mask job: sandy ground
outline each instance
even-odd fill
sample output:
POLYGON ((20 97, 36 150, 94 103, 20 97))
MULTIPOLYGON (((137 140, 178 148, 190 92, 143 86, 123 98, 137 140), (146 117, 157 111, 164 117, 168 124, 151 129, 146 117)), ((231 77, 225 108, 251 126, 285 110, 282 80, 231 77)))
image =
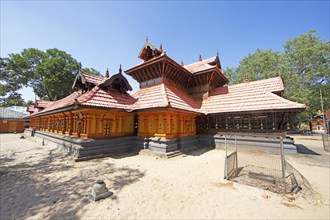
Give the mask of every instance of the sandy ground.
POLYGON ((140 155, 129 155, 78 162, 72 160, 61 155, 55 147, 49 144, 44 145, 29 137, 25 139, 20 139, 21 134, 1 134, 0 174, 1 186, 0 219, 148 219, 329 219, 330 208, 329 203, 329 154, 323 151, 321 142, 319 137, 307 136, 296 136, 295 140, 303 153, 293 156, 287 156, 287 160, 308 179, 315 191, 314 195, 308 196, 296 195, 293 202, 284 196, 253 187, 227 181, 223 179, 224 173, 224 150, 218 150, 202 151, 169 159, 162 159, 154 156, 140 155), (86 197, 97 179, 102 179, 114 195, 103 200, 92 202, 86 197))

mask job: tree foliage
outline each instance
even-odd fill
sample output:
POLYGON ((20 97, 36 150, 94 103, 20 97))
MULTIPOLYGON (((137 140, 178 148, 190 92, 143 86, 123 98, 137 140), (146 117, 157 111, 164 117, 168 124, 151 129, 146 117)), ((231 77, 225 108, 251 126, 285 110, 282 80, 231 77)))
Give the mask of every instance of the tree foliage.
POLYGON ((317 36, 315 31, 311 29, 308 33, 300 35, 299 37, 288 40, 284 45, 284 53, 276 52, 269 50, 264 51, 259 49, 254 53, 249 55, 241 60, 238 67, 228 68, 223 72, 234 84, 243 82, 245 75, 252 81, 278 76, 282 76, 284 82, 285 88, 283 96, 288 99, 294 101, 307 104, 308 108, 297 117, 297 122, 303 122, 308 121, 311 116, 321 109, 320 100, 320 89, 322 89, 324 105, 324 109, 330 109, 330 46, 329 42, 324 42, 317 36))
POLYGON ((66 52, 56 49, 49 49, 44 52, 34 48, 27 49, 24 49, 21 53, 13 54, 9 54, 9 56, 5 58, 1 58, 1 74, 0 72, 1 79, 0 90, 1 96, 8 96, 7 98, 14 95, 18 96, 17 90, 21 89, 24 86, 32 87, 33 90, 39 98, 44 99, 52 100, 56 97, 59 98, 63 98, 71 93, 71 87, 78 69, 78 62, 68 54, 66 52))
POLYGON ((81 71, 82 72, 88 73, 98 76, 102 76, 100 72, 97 70, 93 68, 89 68, 85 67, 86 68, 82 68, 81 71))

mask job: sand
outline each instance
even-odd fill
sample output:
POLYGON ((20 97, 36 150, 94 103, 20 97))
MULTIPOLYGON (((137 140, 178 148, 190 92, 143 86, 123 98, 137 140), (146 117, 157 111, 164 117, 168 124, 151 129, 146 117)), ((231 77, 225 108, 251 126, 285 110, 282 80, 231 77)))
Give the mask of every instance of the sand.
POLYGON ((124 155, 79 162, 75 162, 71 159, 62 155, 56 147, 48 143, 44 146, 31 137, 20 139, 21 134, 1 134, 0 175, 1 194, 0 219, 142 219, 329 219, 330 208, 329 203, 329 153, 324 152, 319 137, 312 137, 296 136, 296 143, 302 144, 320 155, 302 154, 287 156, 287 160, 308 179, 316 193, 312 195, 297 194, 292 200, 284 196, 257 188, 224 180, 224 150, 201 151, 168 159, 158 158, 154 156, 140 155, 124 155), (111 197, 95 202, 90 201, 87 196, 96 180, 102 179, 113 193, 111 197))

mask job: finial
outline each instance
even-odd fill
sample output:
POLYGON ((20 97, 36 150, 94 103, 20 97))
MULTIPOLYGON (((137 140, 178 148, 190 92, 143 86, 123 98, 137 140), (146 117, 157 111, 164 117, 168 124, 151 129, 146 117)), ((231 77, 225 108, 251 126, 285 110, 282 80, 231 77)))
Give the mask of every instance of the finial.
POLYGON ((119 74, 122 74, 122 68, 120 63, 119 74))
POLYGON ((109 72, 108 68, 107 68, 105 76, 107 78, 109 78, 109 72))
POLYGON ((79 72, 81 70, 82 66, 81 62, 79 62, 78 64, 79 72))
POLYGON ((161 43, 159 49, 160 53, 164 52, 163 51, 163 48, 161 43))
POLYGON ((148 42, 148 36, 146 36, 146 42, 148 42))
POLYGON ((244 82, 247 83, 249 82, 249 79, 247 74, 245 74, 244 77, 244 82))
POLYGON ((219 57, 219 50, 217 50, 217 57, 219 57))
POLYGON ((200 53, 198 60, 198 61, 202 61, 202 57, 200 53))
POLYGON ((183 60, 182 62, 181 60, 181 65, 184 66, 183 60))

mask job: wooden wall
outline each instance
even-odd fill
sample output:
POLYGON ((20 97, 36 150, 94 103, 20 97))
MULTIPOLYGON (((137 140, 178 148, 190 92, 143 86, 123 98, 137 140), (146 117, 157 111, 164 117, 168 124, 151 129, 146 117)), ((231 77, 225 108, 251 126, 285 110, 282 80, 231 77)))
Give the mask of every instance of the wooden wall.
POLYGON ((25 121, 23 120, 0 120, 0 133, 23 133, 25 129, 25 121))
POLYGON ((188 113, 177 112, 173 111, 165 110, 162 111, 138 112, 138 136, 143 137, 150 137, 171 138, 176 137, 191 136, 196 134, 196 114, 188 113))

